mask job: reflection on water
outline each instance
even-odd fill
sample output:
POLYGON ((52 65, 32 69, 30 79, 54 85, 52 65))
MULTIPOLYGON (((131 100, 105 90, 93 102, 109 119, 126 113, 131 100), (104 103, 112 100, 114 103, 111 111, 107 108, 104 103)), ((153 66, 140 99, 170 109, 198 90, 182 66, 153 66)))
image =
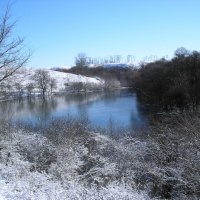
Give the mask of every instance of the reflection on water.
POLYGON ((1 118, 10 118, 15 121, 19 121, 23 123, 30 123, 33 125, 39 123, 46 125, 54 118, 66 117, 70 115, 76 117, 87 117, 92 125, 103 127, 108 126, 111 122, 116 127, 123 127, 138 128, 143 127, 147 125, 147 120, 142 113, 137 99, 136 95, 126 90, 120 90, 108 93, 98 92, 100 93, 81 94, 77 94, 58 97, 53 97, 48 99, 44 101, 41 99, 32 99, 20 101, 12 101, 0 102, 0 108, 1 118))

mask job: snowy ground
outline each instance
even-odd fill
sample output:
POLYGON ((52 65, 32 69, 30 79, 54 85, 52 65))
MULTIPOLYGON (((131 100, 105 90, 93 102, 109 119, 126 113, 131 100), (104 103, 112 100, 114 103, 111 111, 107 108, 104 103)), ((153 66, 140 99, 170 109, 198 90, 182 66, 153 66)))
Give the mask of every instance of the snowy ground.
MULTIPOLYGON (((101 85, 105 82, 99 78, 93 78, 80 75, 77 75, 69 73, 60 72, 46 69, 49 73, 50 77, 56 79, 57 87, 56 91, 60 91, 64 89, 66 83, 70 84, 71 83, 75 83, 79 82, 87 84, 87 83, 97 85, 101 85)), ((23 69, 10 80, 12 82, 18 82, 25 86, 29 83, 33 83, 33 78, 32 78, 37 69, 30 69, 26 68, 28 69, 23 69)))
POLYGON ((56 134, 57 142, 49 136, 45 137, 39 134, 36 134, 25 131, 6 128, 6 131, 1 131, 0 138, 0 199, 3 200, 84 200, 142 200, 150 199, 146 195, 138 192, 130 185, 117 182, 116 178, 118 171, 114 163, 111 162, 99 154, 96 147, 102 152, 106 149, 106 145, 110 145, 110 139, 105 136, 101 136, 97 134, 91 134, 91 139, 86 141, 84 146, 81 136, 75 135, 73 134, 77 134, 77 129, 74 133, 70 129, 70 136, 59 138, 59 129, 56 134), (85 144, 92 143, 88 146, 85 144))

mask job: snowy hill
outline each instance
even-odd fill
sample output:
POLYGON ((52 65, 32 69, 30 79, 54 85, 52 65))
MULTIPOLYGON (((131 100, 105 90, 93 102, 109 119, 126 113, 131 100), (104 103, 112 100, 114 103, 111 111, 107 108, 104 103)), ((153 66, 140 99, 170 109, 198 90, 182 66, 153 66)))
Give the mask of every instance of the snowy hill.
MULTIPOLYGON (((87 83, 97 85, 102 85, 104 81, 99 78, 94 78, 88 77, 81 75, 77 75, 69 73, 60 72, 47 69, 44 69, 49 72, 50 77, 55 79, 57 84, 57 91, 59 91, 65 88, 65 84, 67 83, 68 84, 77 83, 79 82, 87 84, 87 83)), ((19 73, 14 76, 14 78, 10 79, 10 84, 14 85, 15 83, 19 83, 24 86, 25 86, 30 83, 34 83, 33 78, 32 78, 35 73, 37 69, 21 69, 19 73)))

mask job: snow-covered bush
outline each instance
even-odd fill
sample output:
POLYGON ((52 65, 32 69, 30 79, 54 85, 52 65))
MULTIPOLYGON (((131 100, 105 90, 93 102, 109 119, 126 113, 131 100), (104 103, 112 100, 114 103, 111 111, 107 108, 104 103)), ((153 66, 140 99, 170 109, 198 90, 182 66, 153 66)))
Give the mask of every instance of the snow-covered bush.
POLYGON ((148 184, 151 191, 154 195, 161 196, 165 198, 180 199, 199 199, 200 197, 200 152, 200 121, 197 116, 183 115, 185 114, 179 115, 176 114, 155 127, 153 129, 147 140, 148 148, 146 155, 146 165, 148 166, 147 171, 148 175, 145 179, 145 184, 148 184))
POLYGON ((126 200, 130 199, 141 200, 149 199, 147 195, 139 192, 130 185, 122 182, 118 181, 119 172, 115 163, 110 161, 103 153, 112 144, 112 140, 105 136, 101 136, 92 132, 88 132, 85 120, 79 121, 70 119, 66 121, 62 120, 53 122, 47 129, 42 131, 44 135, 38 133, 26 131, 20 128, 12 127, 6 121, 2 124, 0 132, 0 199, 4 200, 23 199, 43 200, 52 199, 70 200, 74 199, 81 200, 100 200, 104 199, 113 200, 117 199, 122 200, 126 200))
POLYGON ((139 191, 146 191, 152 198, 156 197, 160 199, 199 199, 200 171, 199 173, 200 161, 199 149, 200 143, 200 121, 198 117, 182 116, 171 117, 164 122, 153 127, 148 134, 142 136, 138 135, 134 137, 126 136, 113 138, 90 131, 87 123, 87 119, 76 120, 72 118, 65 120, 54 120, 52 124, 38 132, 33 132, 21 128, 13 127, 6 121, 0 123, 0 199, 88 199, 150 199, 146 194, 139 194, 139 191))

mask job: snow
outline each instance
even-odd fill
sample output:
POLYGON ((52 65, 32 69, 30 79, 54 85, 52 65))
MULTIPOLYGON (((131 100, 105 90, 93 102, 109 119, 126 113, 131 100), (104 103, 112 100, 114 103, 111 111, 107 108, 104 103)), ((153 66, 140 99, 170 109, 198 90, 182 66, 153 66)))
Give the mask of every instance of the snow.
MULTIPOLYGON (((81 82, 82 83, 88 83, 98 85, 102 85, 104 81, 99 78, 96 78, 88 77, 81 75, 76 75, 71 73, 67 73, 55 71, 48 69, 44 69, 49 72, 50 77, 56 79, 57 87, 57 91, 63 90, 65 88, 65 84, 68 83, 68 84, 73 83, 81 82)), ((37 69, 33 69, 24 68, 16 74, 14 78, 11 79, 15 82, 19 82, 24 86, 25 86, 29 83, 33 83, 33 82, 32 78, 37 69)))
MULTIPOLYGON (((48 69, 42 69, 49 73, 50 77, 56 80, 56 87, 54 90, 54 92, 61 92, 66 90, 65 84, 72 85, 74 84, 72 83, 79 83, 88 84, 94 87, 102 87, 104 83, 104 81, 102 79, 98 78, 86 77, 86 76, 71 74, 72 73, 67 73, 55 71, 48 69)), ((18 84, 20 84, 23 89, 25 90, 26 86, 31 83, 35 83, 33 79, 33 76, 38 69, 30 68, 23 68, 19 70, 11 77, 10 77, 4 82, 3 83, 6 87, 3 88, 9 91, 7 92, 13 92, 17 91, 16 86, 18 84), (10 89, 7 87, 10 86, 10 89)), ((35 88, 34 90, 34 94, 37 95, 38 92, 41 92, 39 90, 35 88)))
MULTIPOLYGON (((81 158, 86 155, 90 155, 89 149, 87 148, 79 142, 72 141, 72 138, 68 138, 57 146, 44 136, 33 133, 28 133, 22 130, 10 130, 9 132, 0 135, 0 199, 3 200, 69 200, 102 200, 100 199, 109 200, 145 200, 149 199, 147 195, 139 193, 129 186, 113 181, 105 187, 101 186, 98 188, 91 184, 89 188, 85 184, 87 173, 91 176, 96 176, 97 181, 103 175, 105 176, 117 173, 115 165, 104 158, 99 158, 103 164, 103 167, 99 166, 93 168, 83 176, 82 176, 77 173, 77 169, 84 165, 84 163, 81 158), (56 162, 54 162, 48 166, 48 172, 44 170, 40 171, 38 165, 38 161, 45 152, 49 153, 48 155, 56 154, 56 162), (34 171, 33 165, 37 167, 34 171)), ((105 136, 100 136, 94 133, 93 137, 104 149, 104 142, 110 140, 105 136)))

